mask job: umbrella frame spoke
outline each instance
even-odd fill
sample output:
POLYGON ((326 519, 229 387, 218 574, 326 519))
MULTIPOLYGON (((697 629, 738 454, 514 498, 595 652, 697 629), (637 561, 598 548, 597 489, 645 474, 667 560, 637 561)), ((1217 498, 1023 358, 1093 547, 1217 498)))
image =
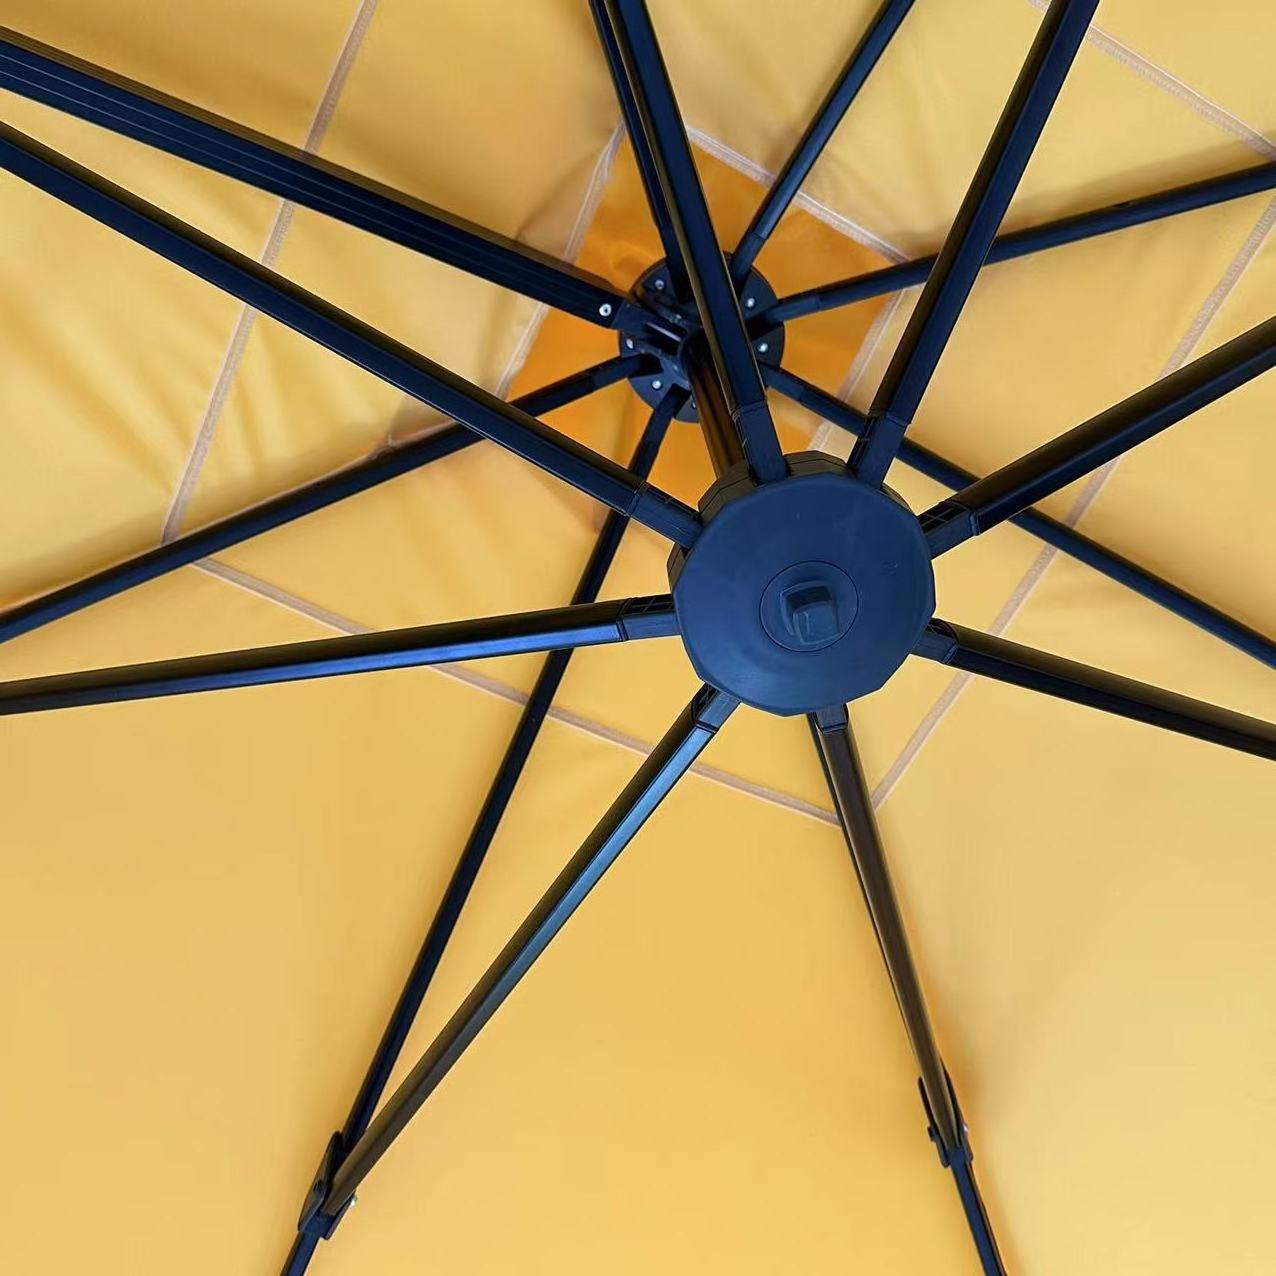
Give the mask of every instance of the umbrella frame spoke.
POLYGON ((1005 1271, 974 1175, 973 1153, 950 1076, 942 1059, 872 804, 872 800, 846 707, 835 706, 807 717, 809 726, 909 1041, 920 1070, 919 1089, 941 1164, 952 1172, 986 1276, 1005 1276, 1005 1271))
POLYGON ((1276 366, 1276 317, 1264 322, 1152 384, 1095 417, 964 488, 920 516, 933 556, 943 553, 1020 512, 1186 418, 1276 366))
POLYGON ((273 138, 8 29, 0 28, 0 87, 312 209, 604 327, 642 333, 650 320, 644 309, 600 277, 273 138))
MULTIPOLYGON (((998 236, 993 242, 984 263, 989 265, 1021 258, 1058 247, 1230 201, 1276 188, 1276 161, 1269 161, 1224 175, 1183 184, 998 236)), ((780 323, 924 284, 937 262, 934 253, 783 297, 750 322, 750 329, 762 332, 780 323)))
POLYGON ((915 654, 961 670, 1254 755, 1276 760, 1276 725, 1243 714, 1059 656, 938 619, 931 622, 915 654))
POLYGON ((879 8, 787 160, 761 202, 732 255, 730 267, 732 279, 738 289, 742 287, 753 265, 808 175, 820 158, 845 115, 911 9, 915 0, 882 0, 879 8))
POLYGON ((671 599, 657 596, 566 607, 153 662, 0 682, 0 716, 412 667, 671 636, 679 632, 671 599))
POLYGON ((684 504, 638 480, 618 465, 268 269, 14 129, 0 123, 0 167, 133 240, 454 419, 605 504, 684 545, 693 544, 700 531, 700 518, 684 504))
POLYGON ((788 472, 739 300, 711 219, 678 104, 644 0, 602 0, 634 101, 638 121, 677 241, 716 373, 752 475, 760 483, 783 479, 788 472))
POLYGON ((335 1167, 325 1195, 302 1220, 302 1230, 331 1230, 360 1184, 588 894, 683 775, 736 707, 735 699, 705 686, 683 711, 591 833, 360 1138, 335 1167))
MULTIPOLYGON (((449 424, 423 437, 387 448, 358 463, 153 548, 134 557, 0 613, 0 644, 233 546, 452 455, 482 440, 481 436, 461 426, 449 424)), ((642 371, 648 362, 644 356, 615 357, 513 399, 510 404, 535 417, 577 401, 598 390, 642 371)))
POLYGON ((881 483, 928 386, 1088 28, 1099 0, 1051 0, 1021 71, 873 401, 865 431, 852 452, 848 465, 853 475, 865 483, 881 483))

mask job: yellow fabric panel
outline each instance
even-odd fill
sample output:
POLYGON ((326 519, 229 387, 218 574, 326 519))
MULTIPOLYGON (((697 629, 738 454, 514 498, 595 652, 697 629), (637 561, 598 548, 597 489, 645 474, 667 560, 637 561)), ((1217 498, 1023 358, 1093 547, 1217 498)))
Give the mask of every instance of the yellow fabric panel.
MULTIPOLYGON (((1261 976, 1276 955, 1263 908, 1273 889, 1270 764, 1229 750, 982 680, 971 682, 880 814, 951 1067, 957 1076, 1012 1270, 1031 1272, 1268 1272, 1271 1264, 1266 1150, 1276 1132, 1269 1095, 1276 1022, 1261 976)), ((1273 717, 1276 692, 1257 666, 1081 566, 1061 559, 1051 568, 1008 637, 1273 717)))
MULTIPOLYGON (((974 1272, 957 1199, 925 1136, 908 1050, 844 847, 834 831, 693 778, 671 796, 578 912, 369 1180, 323 1261, 333 1273, 419 1271, 422 1263, 448 1270, 764 1273, 779 1271, 974 1272)), ((637 765, 635 758, 551 722, 535 754, 406 1052, 402 1073, 425 1046, 637 765)))
POLYGON ((1188 0, 1104 0, 1096 19, 1100 29, 1128 47, 1113 52, 1120 57, 1132 47, 1138 55, 1238 119, 1242 125, 1270 137, 1276 118, 1276 106, 1270 90, 1270 61, 1267 53, 1276 37, 1276 8, 1244 0, 1223 0, 1204 9, 1188 0))

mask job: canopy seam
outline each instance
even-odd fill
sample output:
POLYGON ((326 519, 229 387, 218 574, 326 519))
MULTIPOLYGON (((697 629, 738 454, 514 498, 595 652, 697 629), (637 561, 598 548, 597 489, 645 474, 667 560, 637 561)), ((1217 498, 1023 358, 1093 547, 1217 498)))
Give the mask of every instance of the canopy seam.
MULTIPOLYGON (((161 531, 160 544, 167 544, 180 535, 185 518, 217 431, 219 420, 242 362, 258 312, 244 303, 240 308, 186 463, 174 494, 161 531)), ((333 119, 339 100, 380 0, 360 0, 324 90, 317 105, 302 149, 310 154, 317 151, 333 119)), ((259 259, 261 265, 273 269, 293 220, 296 204, 290 200, 281 200, 259 259)))
MULTIPOLYGON (((373 632, 369 626, 314 603, 273 584, 215 558, 207 558, 193 565, 207 574, 339 633, 351 635, 373 632)), ((831 826, 838 826, 834 812, 783 790, 763 785, 698 761, 690 769, 703 778, 731 790, 831 826)), ((645 758, 650 755, 655 746, 635 736, 552 704, 546 716, 562 725, 645 758)), ((419 672, 435 673, 521 707, 529 701, 526 693, 462 664, 447 663, 422 667, 419 672)))

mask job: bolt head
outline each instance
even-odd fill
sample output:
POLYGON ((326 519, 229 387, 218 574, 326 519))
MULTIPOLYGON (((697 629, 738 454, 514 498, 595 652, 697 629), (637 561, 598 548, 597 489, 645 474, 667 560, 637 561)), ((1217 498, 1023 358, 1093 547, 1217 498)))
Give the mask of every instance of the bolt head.
POLYGON ((613 312, 613 306, 609 303, 602 303, 599 307, 599 314, 603 317, 609 317, 613 312))
POLYGON ((663 383, 660 379, 656 379, 652 381, 652 389, 659 390, 663 388, 663 383))
POLYGON ((625 338, 625 344, 626 348, 630 349, 634 349, 634 340, 631 338, 625 338))
POLYGON ((658 277, 654 282, 654 286, 657 290, 662 291, 666 289, 666 284, 664 280, 658 277))
POLYGON ((746 309, 753 309, 756 304, 756 299, 752 297, 747 297, 745 300, 745 305, 746 309))
POLYGON ((769 344, 766 342, 760 342, 757 347, 758 352, 765 353, 769 350, 769 344))

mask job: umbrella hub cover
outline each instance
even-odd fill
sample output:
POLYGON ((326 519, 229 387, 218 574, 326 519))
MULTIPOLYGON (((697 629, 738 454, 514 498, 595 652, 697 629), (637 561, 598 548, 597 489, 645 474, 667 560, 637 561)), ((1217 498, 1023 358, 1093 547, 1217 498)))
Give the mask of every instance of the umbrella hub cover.
POLYGON ((857 482, 837 460, 816 452, 789 456, 789 478, 756 487, 742 465, 722 476, 700 502, 705 529, 691 550, 676 549, 669 562, 671 587, 685 648, 702 679, 753 706, 781 715, 804 713, 855 699, 881 687, 909 655, 934 612, 935 596, 931 557, 917 518, 893 491, 857 482))

